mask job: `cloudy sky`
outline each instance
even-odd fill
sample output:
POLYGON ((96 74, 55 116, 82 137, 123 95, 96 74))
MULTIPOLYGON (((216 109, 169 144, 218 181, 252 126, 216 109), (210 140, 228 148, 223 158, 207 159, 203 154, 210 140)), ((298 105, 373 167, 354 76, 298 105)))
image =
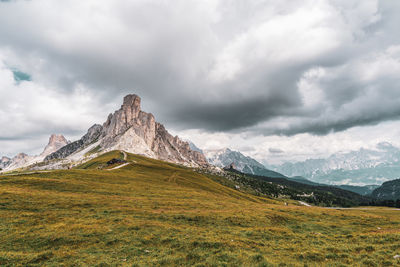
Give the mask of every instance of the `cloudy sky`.
POLYGON ((54 1, 50 0, 12 1, 0 0, 0 154, 10 156, 22 151, 33 154, 40 153, 51 133, 62 133, 71 140, 78 139, 93 123, 103 123, 110 112, 118 108, 125 93, 136 93, 142 97, 143 109, 152 113, 173 133, 192 140, 200 147, 209 149, 227 147, 239 150, 262 161, 274 163, 326 156, 334 152, 373 147, 383 140, 400 146, 400 35, 398 29, 400 22, 400 1, 351 0, 209 1, 98 0, 54 1))

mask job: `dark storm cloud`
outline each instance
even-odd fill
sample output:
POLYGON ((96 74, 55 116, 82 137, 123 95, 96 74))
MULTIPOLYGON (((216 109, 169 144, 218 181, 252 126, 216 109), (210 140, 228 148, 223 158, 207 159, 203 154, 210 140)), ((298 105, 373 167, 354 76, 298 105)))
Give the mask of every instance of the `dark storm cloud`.
POLYGON ((182 103, 180 107, 177 107, 177 112, 171 114, 172 122, 177 124, 182 121, 186 122, 186 127, 195 128, 199 127, 215 131, 223 130, 224 131, 230 131, 241 128, 253 126, 259 122, 286 113, 294 107, 299 104, 295 98, 279 93, 279 94, 256 98, 250 97, 246 98, 240 94, 228 96, 226 101, 222 100, 215 102, 210 98, 206 103, 198 102, 190 102, 190 107, 188 104, 182 103))
MULTIPOLYGON (((103 121, 106 114, 118 107, 124 94, 137 93, 142 97, 144 109, 155 114, 157 119, 176 129, 196 128, 208 131, 238 131, 244 129, 258 133, 291 135, 307 132, 320 135, 362 125, 375 124, 382 121, 398 119, 399 109, 396 104, 400 101, 399 85, 400 56, 397 47, 400 43, 397 27, 400 22, 397 15, 400 10, 400 4, 394 1, 305 1, 301 4, 290 1, 263 1, 257 4, 241 4, 237 1, 177 1, 172 4, 161 1, 65 1, 61 2, 39 0, 35 1, 19 1, 0 4, 0 49, 3 61, 30 74, 34 84, 47 89, 42 92, 68 99, 68 95, 81 93, 86 97, 95 96, 90 104, 97 105, 97 109, 65 107, 69 112, 83 120, 82 113, 90 117, 90 124, 103 121), (314 69, 322 69, 315 74, 314 69)), ((84 130, 88 123, 76 123, 71 120, 64 120, 64 127, 57 118, 48 118, 45 111, 43 121, 34 118, 36 125, 10 128, 0 134, 0 138, 15 136, 22 137, 30 132, 44 133, 39 128, 51 131, 61 130, 71 134, 84 130)), ((29 106, 30 101, 20 94, 12 100, 29 106)), ((30 119, 29 113, 13 119, 17 123, 30 119)), ((0 111, 7 113, 18 108, 2 106, 0 111)))

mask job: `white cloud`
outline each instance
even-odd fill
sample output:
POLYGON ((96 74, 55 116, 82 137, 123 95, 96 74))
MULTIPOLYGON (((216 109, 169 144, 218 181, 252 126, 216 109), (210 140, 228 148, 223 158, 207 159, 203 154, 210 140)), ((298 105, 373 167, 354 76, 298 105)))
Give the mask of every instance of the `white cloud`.
POLYGON ((79 135, 95 122, 102 122, 108 111, 105 111, 100 108, 99 99, 88 89, 80 85, 76 86, 73 91, 64 92, 58 88, 50 87, 46 87, 33 81, 23 81, 18 83, 14 80, 13 71, 0 60, 0 124, 2 129, 0 135, 0 146, 2 154, 6 154, 11 156, 18 151, 22 151, 36 153, 42 148, 50 134, 57 132, 63 133, 68 137, 75 138, 79 135))
POLYGON ((237 150, 242 151, 245 155, 253 157, 263 163, 270 164, 279 164, 288 161, 290 162, 301 161, 311 158, 324 158, 338 152, 346 152, 358 150, 361 148, 370 149, 375 149, 377 144, 384 142, 389 142, 394 145, 400 147, 400 121, 382 123, 377 126, 356 127, 339 133, 333 133, 323 136, 316 136, 305 133, 289 137, 274 135, 270 136, 256 135, 249 133, 234 134, 232 133, 207 133, 197 130, 182 131, 179 134, 185 138, 189 138, 199 147, 203 149, 218 149, 228 147, 237 150), (271 150, 278 149, 284 151, 281 153, 270 153, 271 150))
POLYGON ((277 161, 323 155, 350 147, 355 148, 385 140, 395 142, 397 132, 387 125, 397 126, 400 113, 399 103, 400 39, 398 33, 398 13, 400 6, 396 1, 357 0, 255 1, 218 0, 212 1, 122 1, 76 0, 64 1, 37 0, 0 2, 0 125, 0 153, 10 155, 22 151, 37 151, 39 146, 31 140, 46 140, 49 133, 63 132, 72 137, 80 136, 92 123, 102 123, 107 114, 117 108, 124 93, 137 93, 142 96, 144 109, 151 112, 170 129, 192 139, 204 148, 230 147, 245 150, 258 159, 277 161), (31 75, 32 80, 15 84, 10 67, 16 68, 31 75), (274 158, 268 150, 280 148, 285 153, 275 153, 274 158))

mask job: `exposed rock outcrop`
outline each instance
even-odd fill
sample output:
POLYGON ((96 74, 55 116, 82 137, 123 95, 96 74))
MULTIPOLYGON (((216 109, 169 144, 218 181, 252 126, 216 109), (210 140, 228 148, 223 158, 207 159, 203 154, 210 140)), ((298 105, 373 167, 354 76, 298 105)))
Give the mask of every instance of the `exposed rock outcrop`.
POLYGON ((179 163, 185 163, 197 165, 206 165, 207 161, 202 153, 191 150, 188 142, 183 141, 177 136, 171 136, 163 125, 155 121, 154 116, 150 113, 143 112, 141 109, 141 100, 139 96, 132 94, 124 97, 123 104, 120 109, 109 115, 107 120, 103 125, 103 129, 101 147, 108 150, 117 149, 121 149, 131 153, 142 154, 151 157, 167 161, 179 163))
POLYGON ((5 169, 15 169, 23 167, 27 165, 32 161, 34 157, 28 155, 24 153, 19 153, 9 161, 9 163, 6 167, 5 169))
POLYGON ((46 146, 44 150, 40 155, 40 156, 45 157, 55 152, 64 146, 68 144, 68 142, 64 136, 60 134, 52 134, 49 139, 48 145, 46 146))
POLYGON ((58 150, 46 156, 44 160, 47 161, 54 159, 62 159, 67 157, 82 148, 96 141, 97 141, 100 136, 102 130, 102 126, 97 124, 96 124, 89 128, 89 129, 87 133, 80 139, 64 146, 58 150))
POLYGON ((170 135, 163 125, 157 122, 152 114, 141 111, 141 100, 139 96, 132 94, 124 97, 122 105, 120 109, 109 115, 103 125, 94 125, 89 129, 87 134, 80 139, 65 146, 53 153, 47 156, 44 160, 60 159, 68 157, 73 154, 98 141, 99 151, 104 152, 112 150, 123 150, 132 153, 139 154, 158 159, 172 162, 198 166, 208 164, 206 159, 202 153, 191 149, 188 142, 182 141, 179 137, 170 135))

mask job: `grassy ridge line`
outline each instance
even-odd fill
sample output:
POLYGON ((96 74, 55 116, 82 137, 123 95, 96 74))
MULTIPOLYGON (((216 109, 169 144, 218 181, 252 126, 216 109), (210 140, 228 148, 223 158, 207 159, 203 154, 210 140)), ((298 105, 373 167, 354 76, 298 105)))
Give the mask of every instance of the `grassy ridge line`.
MULTIPOLYGON (((128 154, 128 161, 137 162, 111 172, 100 170, 93 164, 84 169, 62 170, 51 172, 0 178, 0 265, 13 266, 124 266, 267 266, 275 265, 286 266, 352 266, 356 265, 371 266, 393 266, 400 262, 392 257, 400 252, 400 213, 385 209, 373 210, 333 210, 279 205, 275 202, 231 189, 187 168, 168 163, 128 154)), ((93 159, 100 165, 120 152, 111 152, 102 158, 93 159)))
MULTIPOLYGON (((148 173, 157 174, 160 176, 167 176, 169 182, 173 182, 177 185, 183 184, 187 186, 205 190, 208 192, 213 192, 219 194, 223 193, 235 198, 243 198, 252 201, 273 203, 278 202, 268 198, 253 196, 222 185, 213 179, 208 175, 201 174, 194 172, 192 168, 186 167, 172 163, 153 159, 138 155, 129 154, 125 152, 127 156, 126 161, 132 164, 122 167, 126 171, 131 171, 139 173, 150 174, 148 173), (176 183, 177 178, 179 178, 179 183, 176 183)), ((103 167, 110 169, 115 166, 105 166, 104 163, 114 158, 124 159, 124 152, 117 151, 113 151, 102 155, 83 164, 76 167, 76 169, 98 169, 99 167, 103 167)), ((154 183, 159 183, 159 180, 153 180, 154 183)))

